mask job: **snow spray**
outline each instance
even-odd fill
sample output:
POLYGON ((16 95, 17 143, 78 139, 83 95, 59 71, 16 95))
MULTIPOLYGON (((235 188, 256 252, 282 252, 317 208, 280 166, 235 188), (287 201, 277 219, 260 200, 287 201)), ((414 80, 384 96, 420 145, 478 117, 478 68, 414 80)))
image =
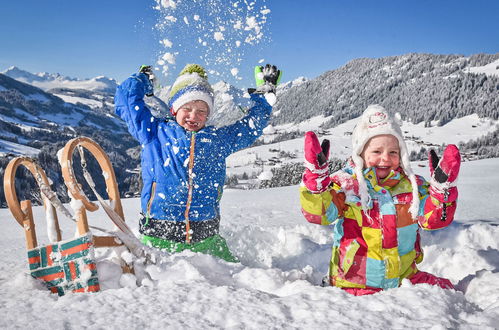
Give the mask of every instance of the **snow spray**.
MULTIPOLYGON (((181 67, 187 63, 198 63, 206 67, 209 73, 225 80, 241 80, 239 73, 239 67, 247 54, 255 55, 258 51, 255 47, 260 47, 266 42, 270 41, 267 31, 268 16, 271 12, 263 0, 155 0, 156 4, 154 8, 159 14, 158 20, 154 28, 158 35, 160 51, 154 68, 161 71, 166 78, 177 64, 181 67)), ((263 63, 265 59, 261 59, 256 62, 263 63)))

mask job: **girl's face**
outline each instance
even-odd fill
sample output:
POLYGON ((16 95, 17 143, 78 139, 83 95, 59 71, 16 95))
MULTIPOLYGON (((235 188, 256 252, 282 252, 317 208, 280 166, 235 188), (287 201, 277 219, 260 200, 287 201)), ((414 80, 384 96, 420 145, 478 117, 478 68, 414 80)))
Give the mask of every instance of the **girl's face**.
POLYGON ((374 167, 378 178, 383 179, 387 177, 392 170, 396 170, 399 166, 400 162, 400 150, 398 140, 395 136, 386 134, 376 136, 370 139, 365 146, 360 156, 361 156, 364 162, 364 168, 374 167))
POLYGON ((192 131, 196 132, 205 126, 208 116, 209 112, 209 108, 206 102, 200 100, 196 100, 185 104, 179 108, 175 117, 178 124, 184 128, 188 131, 192 131))

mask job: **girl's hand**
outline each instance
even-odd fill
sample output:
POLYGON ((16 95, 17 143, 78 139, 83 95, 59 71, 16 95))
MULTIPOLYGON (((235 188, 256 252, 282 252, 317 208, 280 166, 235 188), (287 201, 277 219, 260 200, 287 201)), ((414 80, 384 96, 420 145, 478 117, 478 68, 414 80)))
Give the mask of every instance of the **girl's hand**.
POLYGON ((442 202, 451 202, 457 199, 457 189, 455 189, 455 182, 458 176, 460 168, 461 158, 458 148, 454 145, 451 144, 446 147, 442 156, 440 159, 434 150, 430 150, 429 155, 429 165, 431 177, 430 183, 431 187, 430 192, 432 196, 442 202))
POLYGON ((307 188, 312 192, 321 192, 325 190, 331 182, 331 179, 329 175, 328 163, 330 144, 329 140, 325 139, 321 145, 315 133, 310 131, 305 134, 305 144, 304 148, 305 160, 305 172, 303 176, 303 181, 307 188))

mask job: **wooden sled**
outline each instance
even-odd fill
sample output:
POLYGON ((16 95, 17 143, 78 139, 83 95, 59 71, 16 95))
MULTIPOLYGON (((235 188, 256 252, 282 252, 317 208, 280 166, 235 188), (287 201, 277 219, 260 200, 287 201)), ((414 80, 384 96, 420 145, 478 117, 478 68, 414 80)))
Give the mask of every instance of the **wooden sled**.
POLYGON ((91 235, 88 230, 84 230, 85 225, 78 222, 78 237, 62 241, 56 210, 47 196, 55 197, 55 193, 51 191, 49 181, 44 170, 32 159, 27 157, 18 157, 11 160, 6 169, 4 177, 4 188, 6 200, 10 210, 16 220, 22 227, 25 233, 30 272, 33 277, 42 280, 50 291, 61 296, 70 291, 75 292, 95 292, 100 290, 93 252, 93 244, 91 235), (42 194, 45 210, 50 216, 46 218, 54 222, 52 224, 56 237, 49 237, 51 243, 47 245, 38 245, 32 210, 31 200, 24 200, 19 203, 15 187, 15 179, 16 171, 21 166, 26 167, 35 178, 42 194))
MULTIPOLYGON (((69 193, 73 199, 81 201, 81 208, 77 210, 74 216, 65 208, 50 187, 49 181, 44 170, 32 159, 28 157, 16 157, 9 162, 4 175, 4 188, 7 204, 16 221, 25 229, 26 244, 28 251, 39 248, 35 228, 35 223, 33 219, 32 206, 30 199, 19 202, 15 186, 15 177, 17 169, 21 166, 26 167, 35 178, 40 190, 46 212, 50 212, 57 237, 51 239, 56 242, 61 242, 61 232, 56 211, 63 212, 65 216, 76 221, 77 232, 80 237, 89 236, 93 247, 116 247, 125 245, 128 250, 137 256, 142 256, 142 244, 135 237, 130 229, 124 222, 124 216, 118 186, 112 165, 106 153, 97 143, 86 137, 81 137, 69 140, 62 152, 60 159, 63 177, 69 193), (83 148, 89 151, 96 159, 104 174, 106 186, 109 198, 109 204, 105 203, 94 189, 92 179, 86 179, 91 187, 105 211, 119 230, 108 236, 98 236, 91 233, 86 211, 93 212, 99 208, 98 204, 90 201, 81 189, 73 170, 73 153, 78 150, 83 160, 83 148)), ((124 272, 133 273, 133 268, 122 260, 121 265, 124 272)), ((82 162, 83 168, 86 163, 82 162)))

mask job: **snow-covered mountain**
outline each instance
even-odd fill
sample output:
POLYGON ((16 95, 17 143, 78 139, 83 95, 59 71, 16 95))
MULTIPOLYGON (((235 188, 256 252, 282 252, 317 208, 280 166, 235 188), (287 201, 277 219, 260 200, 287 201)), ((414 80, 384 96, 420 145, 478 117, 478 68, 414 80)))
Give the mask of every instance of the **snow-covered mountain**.
POLYGON ((273 124, 299 123, 315 116, 332 117, 321 125, 325 128, 330 128, 359 116, 369 104, 379 104, 393 112, 399 112, 403 118, 414 123, 424 122, 431 126, 432 122, 442 125, 455 118, 462 117, 476 113, 481 117, 499 118, 499 99, 498 94, 499 76, 496 76, 499 54, 476 54, 468 57, 457 55, 407 54, 406 55, 378 58, 366 58, 356 59, 337 69, 326 72, 320 76, 288 90, 281 94, 274 110, 276 114, 273 120, 273 124))
POLYGON ((64 76, 57 73, 56 74, 44 72, 34 74, 14 66, 12 66, 1 73, 19 81, 38 87, 46 91, 53 89, 65 89, 82 90, 114 93, 117 85, 116 80, 102 76, 96 77, 89 79, 80 79, 64 76))
POLYGON ((60 98, 37 87, 18 81, 0 73, 0 100, 2 105, 1 109, 0 120, 3 129, 0 133, 0 139, 9 140, 30 146, 43 146, 43 142, 57 142, 64 138, 73 137, 80 130, 107 130, 125 133, 123 122, 114 116, 93 111, 90 107, 83 104, 75 104, 66 102, 60 98))
MULTIPOLYGON (((357 59, 336 70, 329 71, 314 79, 299 78, 282 84, 278 87, 278 103, 274 109, 271 124, 254 146, 233 155, 227 160, 229 176, 238 177, 243 186, 257 178, 270 178, 267 172, 293 166, 294 175, 284 172, 287 178, 299 178, 302 155, 303 132, 313 130, 333 141, 332 156, 342 160, 349 155, 350 135, 356 119, 368 104, 379 103, 391 111, 400 113, 404 121, 404 132, 414 159, 423 158, 429 147, 437 147, 444 143, 462 144, 467 158, 499 157, 498 125, 499 113, 499 79, 497 75, 499 55, 480 54, 467 57, 455 55, 409 54, 377 59, 357 59)), ((80 80, 49 74, 34 74, 15 68, 9 68, 8 74, 20 80, 15 80, 0 74, 0 127, 0 152, 7 153, 36 155, 41 148, 58 142, 60 144, 79 134, 92 136, 113 153, 117 173, 128 173, 131 166, 139 166, 138 151, 128 149, 139 146, 127 132, 123 122, 114 116, 113 96, 116 83, 110 78, 80 80), (45 86, 46 91, 18 81, 28 81, 35 85, 45 86), (102 88, 95 86, 98 81, 111 82, 102 88)), ((215 95, 215 110, 208 123, 218 126, 226 125, 244 116, 249 105, 247 92, 221 81, 213 84, 215 95)), ((169 116, 167 101, 169 86, 156 91, 156 97, 145 99, 157 117, 169 116)), ((129 179, 123 180, 125 193, 138 188, 138 178, 131 179, 124 174, 129 179)))
MULTIPOLYGON (((54 183, 60 186, 63 180, 57 170, 58 166, 56 153, 68 140, 80 136, 88 136, 98 142, 109 154, 117 173, 121 178, 120 186, 123 191, 128 191, 132 181, 131 177, 137 177, 126 170, 135 168, 138 164, 138 159, 133 159, 127 154, 127 150, 137 146, 137 142, 130 136, 123 121, 107 111, 97 111, 87 105, 80 103, 75 104, 66 102, 58 96, 34 86, 19 81, 0 73, 0 180, 3 176, 3 172, 8 161, 12 156, 23 155, 38 158, 40 164, 48 173, 54 183)), ((4 200, 3 193, 0 193, 0 206, 4 200)))
POLYGON ((488 76, 492 76, 499 77, 499 59, 497 60, 485 65, 473 67, 469 67, 462 70, 465 72, 480 74, 482 73, 488 76))

